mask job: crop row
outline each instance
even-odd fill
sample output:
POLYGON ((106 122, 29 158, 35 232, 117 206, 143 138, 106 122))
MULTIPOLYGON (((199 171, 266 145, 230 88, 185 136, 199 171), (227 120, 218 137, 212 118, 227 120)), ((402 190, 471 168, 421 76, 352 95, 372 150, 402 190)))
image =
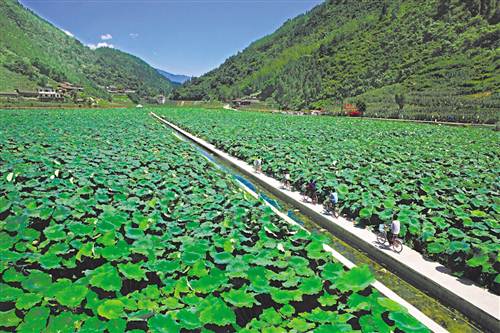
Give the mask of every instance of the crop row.
POLYGON ((133 110, 73 111, 33 111, 2 111, 0 115, 0 264, 0 330, 22 332, 190 332, 353 332, 428 332, 426 328, 398 304, 384 297, 369 285, 375 279, 367 266, 347 270, 323 249, 323 236, 310 234, 277 218, 268 208, 246 194, 188 144, 177 140, 171 133, 144 113, 133 110))
POLYGON ((342 213, 363 225, 374 226, 398 218, 402 224, 401 235, 408 245, 452 269, 458 275, 467 277, 489 287, 499 294, 500 273, 500 199, 499 195, 500 173, 500 134, 490 130, 343 118, 294 116, 222 110, 218 111, 165 109, 160 112, 165 117, 227 152, 250 163, 259 156, 263 161, 263 172, 281 180, 286 169, 290 172, 294 189, 301 190, 307 181, 316 179, 321 200, 334 188, 338 191, 342 213))

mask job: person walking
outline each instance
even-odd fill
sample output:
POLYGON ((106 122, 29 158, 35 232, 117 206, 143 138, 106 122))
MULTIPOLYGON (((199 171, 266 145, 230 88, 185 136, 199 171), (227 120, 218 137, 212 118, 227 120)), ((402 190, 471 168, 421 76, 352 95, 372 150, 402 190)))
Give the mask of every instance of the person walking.
POLYGON ((310 197, 313 204, 317 204, 317 198, 316 187, 316 183, 314 179, 311 179, 309 183, 307 185, 307 195, 310 197))

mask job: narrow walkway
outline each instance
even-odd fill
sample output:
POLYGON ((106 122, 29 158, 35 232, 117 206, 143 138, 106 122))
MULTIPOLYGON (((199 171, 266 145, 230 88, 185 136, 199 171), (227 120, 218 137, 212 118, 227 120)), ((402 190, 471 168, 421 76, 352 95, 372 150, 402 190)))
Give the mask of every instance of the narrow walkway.
POLYGON ((460 279, 449 274, 449 270, 440 264, 426 260, 421 254, 405 246, 402 253, 398 254, 389 249, 380 246, 376 240, 375 234, 368 230, 355 227, 353 223, 341 217, 337 219, 322 214, 323 209, 322 205, 314 205, 303 202, 300 193, 281 189, 281 183, 274 179, 263 174, 256 174, 252 166, 218 149, 213 145, 183 130, 177 126, 151 113, 156 118, 210 151, 224 159, 239 169, 255 178, 285 199, 296 206, 301 208, 314 217, 328 222, 334 229, 348 234, 353 242, 359 245, 366 251, 391 267, 397 267, 401 269, 400 273, 416 284, 421 285, 437 298, 449 304, 489 330, 495 332, 500 330, 500 297, 468 281, 460 279))
MULTIPOLYGON (((449 332, 412 305, 382 283, 377 280, 371 284, 374 288, 387 297, 398 303, 407 309, 410 314, 433 332, 440 333, 449 332)), ((339 262, 349 269, 356 267, 356 265, 348 259, 328 245, 323 243, 324 250, 329 253, 339 262)), ((286 222, 297 226, 309 232, 309 231, 288 216, 265 200, 264 202, 272 211, 286 222)), ((259 198, 259 194, 255 192, 243 183, 243 182, 236 180, 240 187, 257 199, 259 198)), ((184 141, 186 140, 178 135, 175 131, 179 131, 182 135, 186 136, 185 132, 181 132, 178 128, 173 128, 175 136, 184 141)), ((173 125, 152 113, 151 114, 161 121, 172 127, 173 125)), ((193 137, 187 137, 192 140, 193 137)))

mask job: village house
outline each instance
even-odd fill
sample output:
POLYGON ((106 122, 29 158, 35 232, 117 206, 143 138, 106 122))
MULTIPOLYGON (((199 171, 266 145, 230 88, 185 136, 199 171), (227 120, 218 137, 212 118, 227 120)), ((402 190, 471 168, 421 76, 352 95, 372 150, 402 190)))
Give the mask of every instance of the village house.
POLYGON ((247 98, 245 99, 235 99, 231 101, 233 106, 236 107, 244 106, 259 102, 259 100, 255 98, 247 98))
POLYGON ((165 105, 166 99, 164 95, 160 95, 156 97, 156 100, 157 104, 163 105, 164 103, 165 105))
POLYGON ((18 95, 17 91, 13 91, 15 92, 0 92, 0 97, 4 97, 15 98, 19 97, 19 93, 18 95))
POLYGON ((73 85, 72 83, 67 82, 63 82, 58 85, 58 92, 59 92, 63 94, 69 94, 79 92, 84 90, 82 86, 73 85))
POLYGON ((56 101, 63 100, 64 97, 62 93, 55 91, 53 88, 49 87, 38 88, 38 99, 42 101, 56 101))

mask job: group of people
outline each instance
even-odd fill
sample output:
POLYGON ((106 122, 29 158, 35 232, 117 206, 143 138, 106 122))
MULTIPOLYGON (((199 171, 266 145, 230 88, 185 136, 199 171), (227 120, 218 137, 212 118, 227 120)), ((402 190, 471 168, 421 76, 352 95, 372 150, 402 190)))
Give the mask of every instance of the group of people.
MULTIPOLYGON (((337 208, 339 200, 338 194, 335 188, 332 188, 329 194, 323 203, 324 208, 326 213, 332 214, 333 216, 338 217, 339 215, 337 208)), ((316 182, 314 179, 310 179, 310 181, 305 184, 302 192, 304 201, 311 201, 312 204, 318 204, 318 194, 316 182)), ((392 221, 390 229, 387 234, 387 239, 391 245, 396 238, 400 231, 400 222, 397 220, 392 221)), ((283 188, 290 191, 292 189, 291 178, 289 171, 285 170, 282 178, 283 188)), ((254 158, 254 170, 258 173, 262 172, 262 160, 259 158, 254 158)))

